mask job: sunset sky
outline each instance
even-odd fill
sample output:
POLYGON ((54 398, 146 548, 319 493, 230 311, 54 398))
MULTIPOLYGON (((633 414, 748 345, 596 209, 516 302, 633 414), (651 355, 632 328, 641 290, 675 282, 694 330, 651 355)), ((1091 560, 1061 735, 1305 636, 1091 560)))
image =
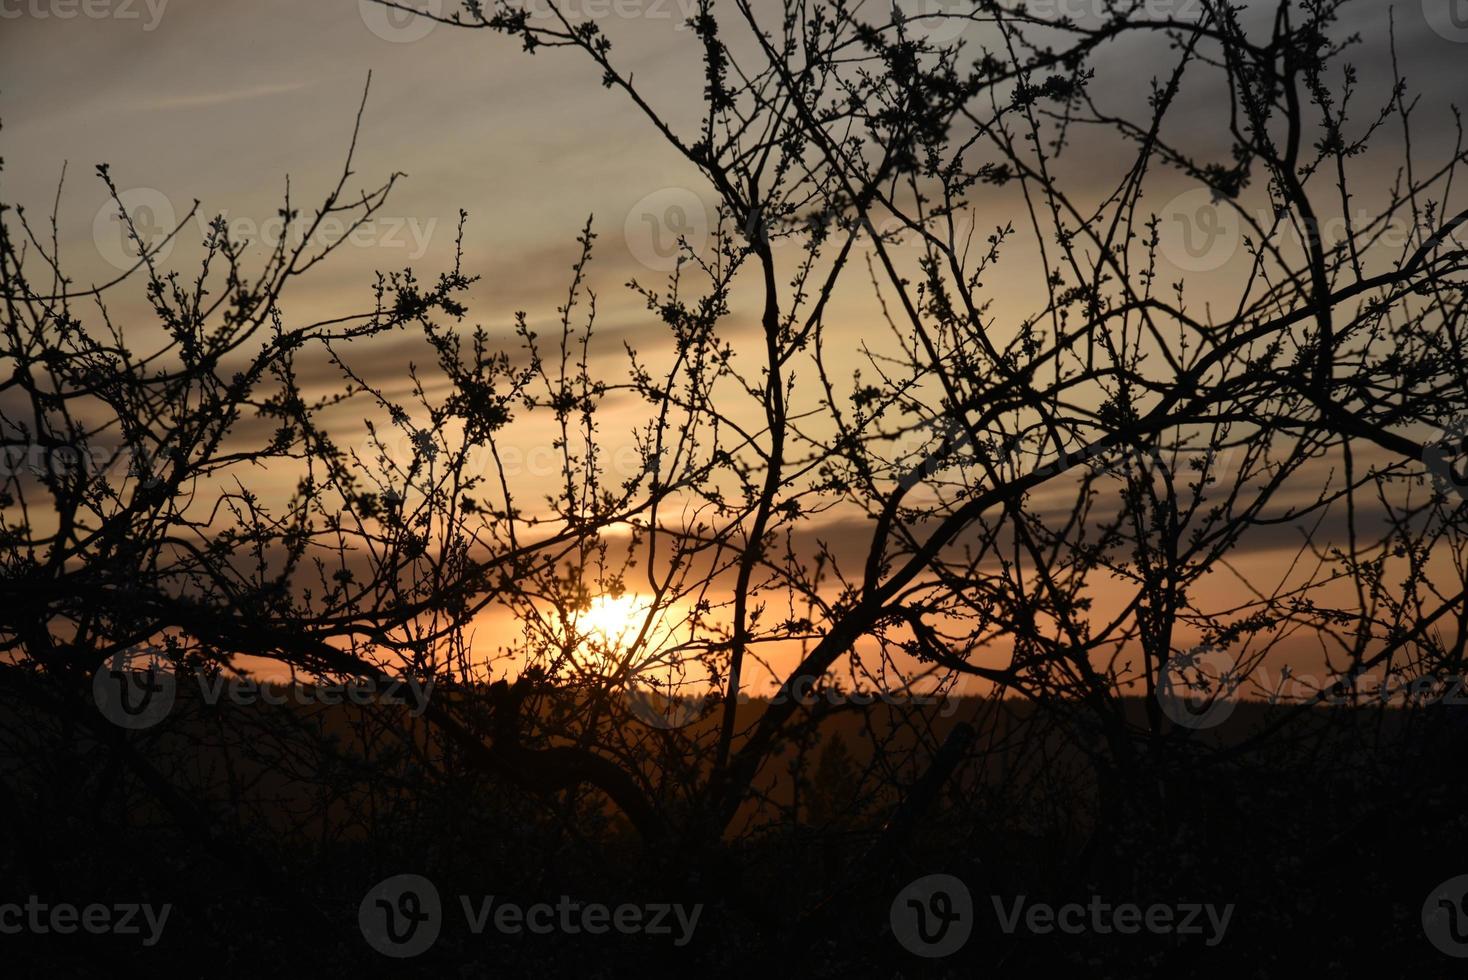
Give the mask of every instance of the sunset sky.
MULTIPOLYGON (((351 187, 374 187, 395 170, 406 173, 373 227, 287 295, 286 316, 302 320, 368 308, 373 273, 411 265, 426 278, 451 265, 458 209, 468 210, 465 270, 483 278, 472 293, 470 318, 507 338, 514 310, 529 310, 532 323, 549 323, 563 299, 580 226, 593 214, 599 249, 591 280, 599 296, 600 368, 615 378, 623 365, 622 340, 655 351, 667 332, 623 285, 630 277, 654 284, 664 273, 668 232, 706 233, 713 198, 694 170, 668 149, 624 96, 600 86, 598 69, 574 52, 550 50, 529 57, 515 40, 494 33, 389 20, 381 10, 356 0, 156 0, 112 5, 113 16, 41 17, 21 0, 0 0, 0 145, 4 201, 24 204, 33 225, 44 224, 65 165, 66 182, 59 206, 61 251, 74 284, 99 284, 118 276, 118 239, 95 164, 105 161, 124 196, 147 205, 159 224, 182 218, 197 197, 202 217, 185 229, 167 261, 185 271, 196 261, 203 222, 219 213, 243 236, 266 235, 290 177, 293 202, 308 209, 336 182, 368 72, 373 75, 351 187)), ((697 43, 681 26, 688 0, 581 0, 566 7, 594 17, 614 42, 613 56, 675 125, 697 117, 702 80, 697 43)), ((1468 29, 1456 38, 1439 5, 1412 0, 1396 9, 1395 27, 1408 79, 1422 96, 1415 146, 1424 161, 1452 144, 1449 102, 1462 96, 1468 29)), ((1362 32, 1360 115, 1371 115, 1388 96, 1388 6, 1354 4, 1348 28, 1362 32)), ((1279 580, 1301 539, 1287 528, 1251 538, 1230 561, 1242 577, 1279 580)), ((1101 92, 1134 97, 1167 65, 1141 65, 1124 44, 1102 55, 1101 92)), ((1007 267, 998 315, 1035 310, 1042 274, 1022 244, 1007 267)), ((1163 251, 1200 300, 1230 294, 1227 276, 1247 264, 1242 248, 1215 268, 1190 269, 1185 254, 1165 241, 1163 251)), ((866 337, 877 327, 866 279, 855 276, 834 304, 830 320, 853 337, 866 337)), ((1394 136, 1356 172, 1363 210, 1392 182, 1399 163, 1394 136)), ((1074 181, 1110 188, 1123 158, 1099 143, 1070 164, 1074 181)), ((1207 94, 1191 93, 1177 111, 1198 144, 1226 148, 1219 121, 1202 110, 1207 94)), ((390 378, 422 346, 419 338, 374 347, 372 362, 390 378)), ((998 197, 981 202, 979 227, 985 231, 1017 215, 1017 201, 998 197)), ((125 285, 106 294, 113 314, 136 315, 143 301, 142 288, 125 285)), ((734 339, 753 327, 750 308, 736 308, 726 331, 734 339)), ((520 438, 529 461, 546 438, 531 431, 520 438)), ((1157 183, 1178 196, 1195 189, 1178 179, 1157 183)), ((1236 583, 1219 582, 1219 597, 1244 594, 1236 583)), ((607 420, 612 457, 620 428, 607 420)))

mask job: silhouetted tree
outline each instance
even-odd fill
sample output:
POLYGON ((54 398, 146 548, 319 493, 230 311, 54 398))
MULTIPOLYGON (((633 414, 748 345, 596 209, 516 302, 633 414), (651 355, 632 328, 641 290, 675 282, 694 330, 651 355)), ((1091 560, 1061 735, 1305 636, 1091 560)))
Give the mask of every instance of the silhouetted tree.
MULTIPOLYGON (((0 381, 0 432, 6 448, 45 462, 6 473, 0 632, 9 687, 59 677, 81 692, 117 652, 154 640, 179 669, 263 656, 313 679, 416 677, 443 683, 416 732, 394 715, 386 729, 439 746, 422 763, 458 767, 539 793, 573 827, 608 799, 655 854, 686 860, 756 915, 760 894, 741 891, 742 858, 789 804, 777 761, 789 747, 839 717, 862 716, 871 758, 851 796, 880 809, 863 852, 886 860, 957 800, 1054 808, 1013 821, 1068 836, 1077 877, 1174 830, 1199 791, 1194 774, 1257 750, 1284 752, 1280 720, 1228 746, 1197 736, 1209 696, 1257 687, 1288 644, 1322 650, 1329 669, 1301 710, 1373 675, 1440 678, 1462 673, 1465 484, 1456 433, 1468 411, 1462 352, 1465 212, 1449 200, 1463 148, 1427 166, 1412 158, 1416 105, 1399 73, 1389 92, 1362 93, 1334 2, 1282 3, 1269 15, 1203 0, 1192 18, 1153 18, 1141 3, 1105 2, 1092 24, 985 1, 966 13, 877 16, 841 3, 701 4, 690 22, 703 94, 702 122, 684 132, 630 76, 601 29, 544 6, 466 4, 442 20, 581 54, 703 181, 718 218, 664 283, 630 283, 667 335, 665 351, 627 349, 628 381, 595 372, 596 300, 587 279, 596 234, 589 223, 550 336, 517 313, 512 336, 467 324, 468 272, 385 274, 362 312, 292 327, 286 288, 329 253, 280 247, 254 276, 219 223, 197 279, 160 269, 138 235, 138 268, 163 337, 144 354, 102 306, 85 326, 79 306, 105 291, 77 289, 21 211, 8 211, 0 243, 6 377, 0 381), (1203 189, 1196 234, 1233 223, 1242 253, 1229 266, 1167 282, 1159 206, 1186 189, 1203 189), (374 383, 353 355, 377 336, 420 332, 442 388, 413 372, 406 399, 374 383), (1286 578, 1213 589, 1236 553, 1283 528, 1300 529, 1286 578), (545 419, 559 463, 553 487, 516 480, 501 453, 510 432, 545 419), (630 394, 641 407, 633 473, 608 461, 604 403, 630 394), (1398 180, 1360 214, 1354 176, 1369 140, 1402 153, 1398 180), (1102 90, 1120 41, 1146 46, 1155 74, 1142 96, 1102 90), (349 405, 387 421, 364 452, 341 446, 322 417, 349 405), (972 678, 989 701, 949 724, 917 697, 972 678), (295 367, 310 352, 339 369, 341 391, 309 399, 295 367), (635 625, 616 634, 589 626, 599 597, 634 595, 635 625), (510 616, 522 634, 490 652, 470 640, 476 616, 510 616), (248 489, 262 464, 300 474, 295 494, 273 502, 248 489), (1213 125, 1179 117, 1183 92, 1200 93, 1213 125), (1009 786, 958 775, 965 761, 1002 769, 1009 786), (57 464, 124 453, 132 471, 57 464), (1049 779, 1085 801, 1069 807, 1031 789, 1049 779), (869 322, 847 320, 851 295, 867 296, 869 322), (901 703, 865 704, 850 692, 875 689, 901 703), (935 30, 960 18, 977 40, 935 30)), ((350 161, 317 215, 370 219, 394 183, 349 196, 350 161)), ((822 785, 855 768, 832 753, 821 755, 822 785)))

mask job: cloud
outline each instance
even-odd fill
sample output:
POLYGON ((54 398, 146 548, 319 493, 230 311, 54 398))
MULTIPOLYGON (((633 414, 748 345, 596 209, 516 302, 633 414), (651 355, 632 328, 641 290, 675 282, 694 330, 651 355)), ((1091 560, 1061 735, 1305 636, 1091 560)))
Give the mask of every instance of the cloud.
POLYGON ((290 83, 264 84, 226 91, 206 92, 167 96, 143 101, 136 108, 148 110, 169 110, 203 108, 245 101, 293 92, 309 87, 308 82, 292 82, 290 83))

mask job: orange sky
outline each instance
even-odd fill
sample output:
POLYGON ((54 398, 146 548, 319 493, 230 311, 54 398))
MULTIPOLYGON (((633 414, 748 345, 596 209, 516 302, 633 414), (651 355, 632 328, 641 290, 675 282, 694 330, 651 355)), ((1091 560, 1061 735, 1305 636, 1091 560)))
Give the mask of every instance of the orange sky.
MULTIPOLYGON (((552 51, 528 58, 514 41, 491 33, 385 24, 353 0, 155 0, 155 7, 136 2, 137 18, 8 16, 0 20, 0 145, 4 200, 25 203, 34 217, 48 210, 64 163, 69 170, 59 213, 63 254, 76 284, 100 283, 116 276, 117 246, 94 165, 105 160, 121 188, 166 218, 182 219, 195 198, 245 236, 267 235, 289 174, 294 202, 309 207, 335 182, 367 72, 375 73, 356 165, 359 186, 372 187, 394 170, 408 173, 374 226, 287 296, 287 315, 301 321, 368 306, 373 272, 410 265, 428 275, 451 265, 458 208, 471 212, 465 240, 467 271, 484 277, 471 298, 471 318, 508 339, 513 310, 530 310, 532 323, 549 322, 563 297, 578 229, 593 214, 600 247, 591 282, 599 292, 600 369, 613 378, 623 367, 622 340, 655 354, 665 335, 622 284, 634 276, 651 283, 666 271, 663 244, 676 214, 695 237, 707 231, 712 196, 619 95, 600 87, 596 69, 574 54, 552 51)), ((615 42, 614 53, 675 124, 695 117, 702 81, 698 50, 681 26, 680 0, 629 0, 621 6, 572 4, 597 19, 615 42)), ((1411 3, 1398 14, 1398 43, 1415 54, 1409 69, 1430 113, 1461 92, 1463 46, 1438 37, 1411 3)), ((1241 578, 1271 583, 1286 575, 1299 534, 1284 528, 1257 537, 1232 562, 1241 578)), ((1041 279, 1029 245, 1011 255, 996 313, 1000 321, 1033 310, 1041 279)), ((829 320, 853 339, 876 336, 870 293, 858 275, 834 303, 829 320)), ((1136 53, 1123 48, 1102 59, 1114 72, 1101 83, 1119 99, 1138 92, 1163 65, 1137 72, 1136 53)), ((550 434, 523 426, 505 440, 520 449, 525 480, 538 480, 550 434)), ((387 342, 365 356, 388 388, 415 350, 413 341, 387 342)), ((1193 280, 1199 302, 1227 293, 1228 273, 1243 269, 1242 251, 1225 265, 1193 280)), ((1397 163, 1367 159, 1360 204, 1368 208, 1397 163)), ((1377 44, 1384 35, 1385 5, 1358 4, 1353 24, 1377 44)), ((1018 214, 1015 199, 984 200, 977 222, 982 232, 1018 214)), ((185 270, 197 256, 202 224, 194 222, 168 259, 185 270)), ((1075 164, 1074 181, 1100 180, 1111 157, 1101 147, 1075 164)), ((1364 88, 1384 95, 1381 51, 1362 57, 1364 88)), ((114 314, 136 315, 142 290, 125 287, 107 297, 114 314)), ((604 422, 614 461, 628 427, 613 408, 604 422)), ((1219 606, 1248 591, 1221 569, 1216 575, 1219 606)), ((750 307, 738 305, 726 331, 736 337, 753 323, 750 307)), ((1217 132, 1204 112, 1191 112, 1200 142, 1217 132)), ((1424 154, 1451 135, 1442 127, 1422 134, 1424 154)), ((1189 187, 1163 179, 1156 207, 1189 187)), ((361 418, 342 419, 344 440, 361 418)), ((1292 654, 1307 665, 1314 655, 1305 647, 1292 654)))

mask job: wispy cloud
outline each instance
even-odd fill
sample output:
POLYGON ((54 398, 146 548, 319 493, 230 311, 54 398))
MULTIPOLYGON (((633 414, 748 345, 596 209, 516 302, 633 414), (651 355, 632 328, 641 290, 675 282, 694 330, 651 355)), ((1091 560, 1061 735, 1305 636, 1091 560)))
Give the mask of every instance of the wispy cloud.
POLYGON ((294 82, 288 83, 259 85, 225 91, 195 93, 150 99, 137 107, 154 110, 168 110, 209 107, 267 97, 295 91, 308 87, 308 82, 294 82))

